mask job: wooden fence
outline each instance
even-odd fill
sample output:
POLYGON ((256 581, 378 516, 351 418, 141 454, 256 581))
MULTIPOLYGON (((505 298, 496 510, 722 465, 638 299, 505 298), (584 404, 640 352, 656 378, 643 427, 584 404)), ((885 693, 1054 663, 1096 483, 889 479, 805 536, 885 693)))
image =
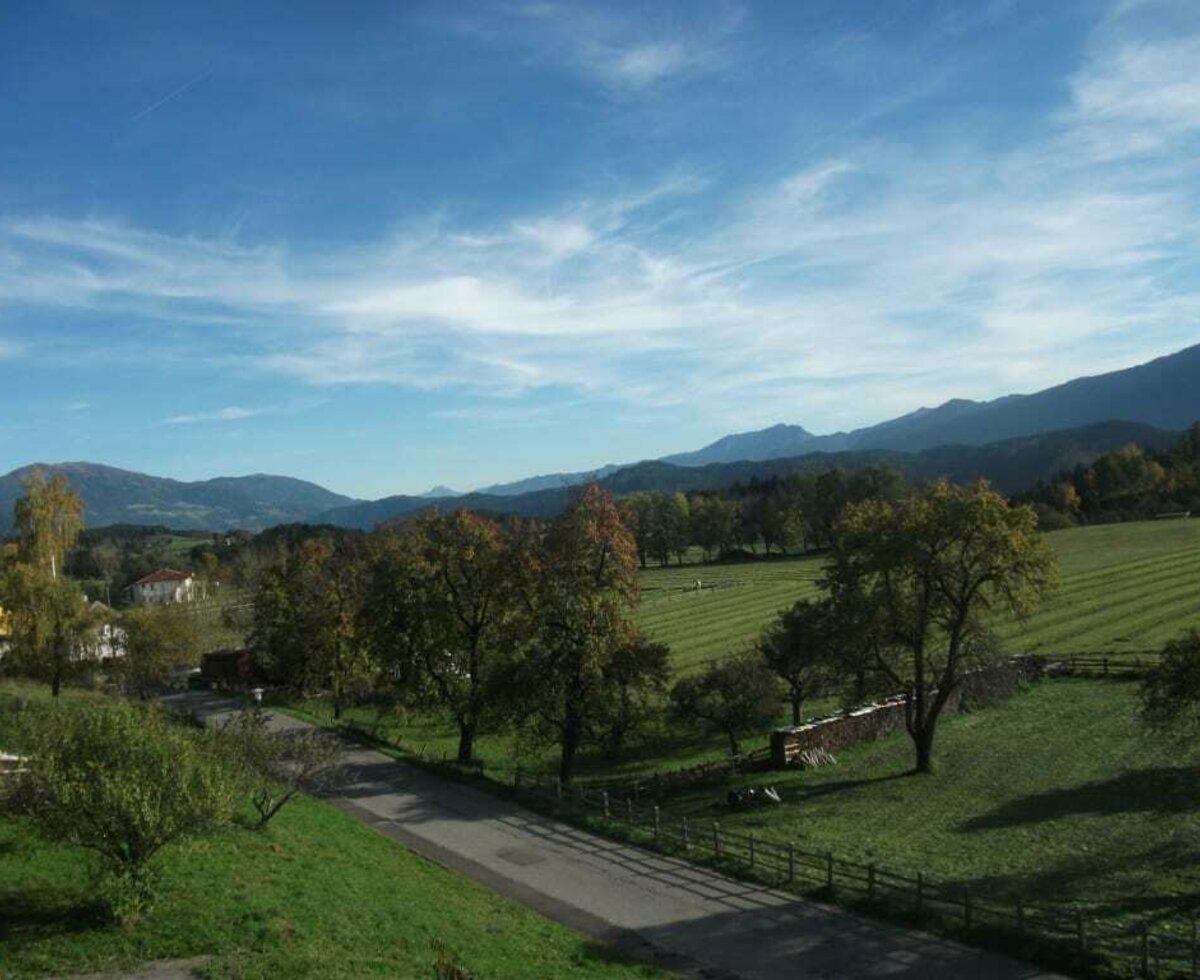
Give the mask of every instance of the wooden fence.
POLYGON ((1200 978, 1200 938, 1195 917, 1172 920, 1115 922, 1101 920, 1094 909, 1067 903, 998 901, 983 890, 941 881, 924 873, 902 873, 877 863, 863 863, 759 835, 728 830, 715 821, 701 822, 663 812, 658 805, 592 788, 569 789, 553 784, 522 782, 518 772, 514 783, 520 794, 560 815, 574 816, 613 835, 772 886, 849 902, 888 916, 966 938, 1016 956, 1037 960, 1085 976, 1131 975, 1152 978, 1200 978))
POLYGON ((1133 677, 1142 676, 1161 663, 1160 651, 1135 651, 1131 652, 1106 652, 1055 654, 1036 654, 1045 662, 1047 671, 1051 673, 1067 673, 1094 676, 1122 676, 1133 677))

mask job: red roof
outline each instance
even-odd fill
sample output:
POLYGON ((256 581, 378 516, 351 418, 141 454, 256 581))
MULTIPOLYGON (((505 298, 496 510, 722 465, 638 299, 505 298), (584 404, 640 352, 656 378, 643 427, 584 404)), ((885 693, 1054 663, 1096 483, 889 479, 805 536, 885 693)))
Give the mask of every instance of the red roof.
POLYGON ((162 582, 184 581, 192 577, 191 572, 184 572, 166 568, 155 571, 133 583, 134 586, 152 584, 162 582))

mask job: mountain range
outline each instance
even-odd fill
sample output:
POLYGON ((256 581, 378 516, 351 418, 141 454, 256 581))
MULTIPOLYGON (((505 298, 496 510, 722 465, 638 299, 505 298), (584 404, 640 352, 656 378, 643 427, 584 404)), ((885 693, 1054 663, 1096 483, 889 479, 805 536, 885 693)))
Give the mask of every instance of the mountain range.
POLYGON ((303 480, 259 474, 188 482, 152 476, 89 462, 27 465, 0 477, 0 534, 10 528, 14 502, 23 492, 23 481, 36 470, 65 475, 84 500, 86 526, 118 524, 163 525, 182 530, 222 530, 232 528, 259 530, 272 525, 302 521, 321 511, 355 504, 359 501, 303 480))
POLYGON ((0 477, 0 533, 7 529, 22 480, 35 468, 65 473, 85 501, 87 523, 93 527, 113 523, 158 524, 184 529, 262 528, 288 522, 331 523, 363 528, 437 504, 535 516, 554 514, 567 502, 571 487, 594 479, 614 492, 719 488, 749 477, 886 463, 919 480, 939 475, 961 480, 984 476, 1011 493, 1130 441, 1158 448, 1200 417, 1200 344, 1130 369, 1074 380, 1030 395, 1011 395, 985 402, 957 399, 872 426, 828 435, 814 435, 800 426, 784 424, 724 437, 698 450, 624 466, 610 464, 591 471, 541 475, 460 495, 440 486, 423 495, 360 501, 295 478, 259 475, 187 482, 155 477, 91 463, 33 464, 0 477))

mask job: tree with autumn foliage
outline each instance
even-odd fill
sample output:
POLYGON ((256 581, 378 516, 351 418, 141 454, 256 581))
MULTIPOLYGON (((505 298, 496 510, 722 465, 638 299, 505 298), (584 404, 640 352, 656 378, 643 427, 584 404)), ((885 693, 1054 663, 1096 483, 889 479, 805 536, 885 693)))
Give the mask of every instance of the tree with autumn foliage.
POLYGON ((61 474, 49 479, 38 469, 24 482, 24 493, 14 505, 14 521, 17 538, 16 554, 7 566, 0 584, 0 604, 8 609, 12 639, 12 660, 21 672, 49 683, 56 698, 64 681, 83 658, 89 639, 100 624, 77 585, 63 573, 66 556, 74 545, 83 526, 83 501, 61 474))
POLYGON ((258 663, 268 677, 305 695, 329 691, 337 719, 345 706, 371 685, 375 669, 357 634, 362 564, 352 538, 335 542, 314 537, 301 543, 281 565, 265 573, 254 597, 250 641, 258 663))
POLYGON ((460 509, 448 514, 429 512, 401 528, 381 531, 381 542, 374 550, 368 608, 375 648, 399 676, 409 680, 418 673, 429 696, 453 717, 459 731, 458 762, 473 762, 475 739, 488 719, 500 714, 495 676, 513 645, 512 626, 517 608, 516 595, 510 576, 510 531, 494 520, 460 509))
POLYGON ((612 718, 614 700, 631 697, 635 688, 656 683, 663 657, 660 646, 641 642, 633 623, 638 594, 636 544, 612 497, 595 485, 586 486, 561 517, 541 533, 527 527, 517 542, 512 566, 524 591, 525 643, 514 675, 513 698, 528 721, 554 738, 560 747, 559 778, 565 785, 573 779, 580 747, 589 739, 603 737, 604 720, 612 718))
POLYGON ((989 627, 999 615, 1022 616, 1053 586, 1055 557, 1038 533, 1036 515, 1028 506, 1014 506, 983 482, 968 488, 940 481, 897 503, 876 499, 850 505, 836 526, 834 555, 827 578, 836 618, 856 625, 854 640, 868 667, 905 698, 906 727, 914 743, 917 773, 930 773, 935 732, 941 713, 970 671, 997 658, 989 627))

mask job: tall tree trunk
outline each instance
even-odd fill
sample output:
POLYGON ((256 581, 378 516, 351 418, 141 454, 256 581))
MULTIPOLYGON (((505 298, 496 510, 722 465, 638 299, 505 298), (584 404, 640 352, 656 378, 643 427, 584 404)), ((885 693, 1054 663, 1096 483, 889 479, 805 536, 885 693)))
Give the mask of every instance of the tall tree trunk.
POLYGON ((803 696, 801 692, 793 688, 790 699, 792 712, 792 723, 793 727, 800 727, 801 720, 803 696))
POLYGON ((559 775, 559 779, 562 785, 570 785, 574 772, 576 758, 582 735, 581 725, 577 713, 573 708, 568 708, 562 729, 562 736, 559 775))
POLYGON ((61 674, 56 670, 52 676, 51 684, 52 688, 52 697, 57 698, 59 697, 61 688, 61 674))
POLYGON ((934 729, 932 725, 927 725, 919 728, 913 735, 916 757, 915 772, 923 774, 928 774, 932 772, 932 752, 934 737, 934 729))
POLYGON ((728 735, 731 753, 731 756, 736 757, 740 755, 739 746, 736 735, 733 731, 728 731, 728 735))
POLYGON ((473 760, 473 747, 477 726, 474 721, 459 721, 459 741, 457 755, 457 761, 462 764, 470 764, 473 760))

